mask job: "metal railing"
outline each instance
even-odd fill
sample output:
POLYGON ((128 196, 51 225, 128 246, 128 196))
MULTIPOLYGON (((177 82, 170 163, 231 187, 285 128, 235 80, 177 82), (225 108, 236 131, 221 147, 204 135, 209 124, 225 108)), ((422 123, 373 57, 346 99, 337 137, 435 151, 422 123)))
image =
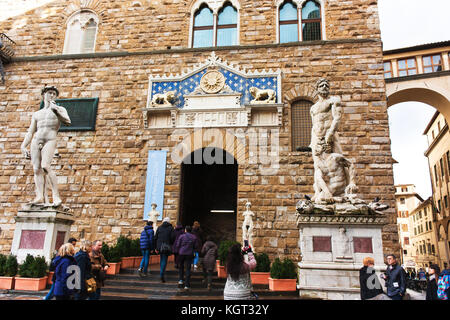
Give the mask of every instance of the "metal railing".
POLYGON ((11 59, 14 55, 14 48, 16 43, 5 34, 4 33, 0 33, 0 55, 2 59, 5 63, 10 61, 11 59))

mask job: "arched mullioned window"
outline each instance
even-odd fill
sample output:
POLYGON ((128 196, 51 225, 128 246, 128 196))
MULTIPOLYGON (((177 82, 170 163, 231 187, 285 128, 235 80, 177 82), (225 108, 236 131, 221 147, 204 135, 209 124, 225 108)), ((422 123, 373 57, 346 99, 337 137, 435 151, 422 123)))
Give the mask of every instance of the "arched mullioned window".
POLYGON ((315 0, 287 0, 280 3, 278 11, 278 18, 279 30, 278 39, 280 43, 300 41, 310 41, 323 39, 323 32, 322 11, 321 4, 315 0))
POLYGON ((280 39, 280 43, 294 42, 299 40, 298 17, 298 10, 296 5, 291 1, 286 1, 280 6, 279 13, 279 25, 280 39))
POLYGON ((213 46, 214 32, 214 22, 213 13, 211 9, 204 3, 195 14, 194 18, 193 37, 193 42, 192 47, 209 47, 213 46))
POLYGON ((218 14, 217 29, 217 46, 228 46, 237 44, 237 10, 233 7, 231 3, 227 2, 221 9, 218 14))
POLYGON ((321 29, 321 9, 320 4, 312 0, 306 2, 302 8, 302 35, 303 41, 322 40, 321 29))
POLYGON ((192 7, 192 21, 192 31, 190 41, 190 45, 195 48, 196 47, 226 46, 236 45, 239 44, 239 10, 240 6, 238 0, 198 0, 192 7))
POLYGON ((305 100, 298 100, 291 104, 291 108, 292 144, 293 151, 297 151, 297 148, 305 147, 309 147, 311 140, 312 120, 310 112, 310 109, 313 104, 311 101, 305 100))
POLYGON ((95 51, 95 45, 98 26, 98 18, 96 14, 90 11, 80 11, 69 18, 67 25, 65 43, 63 52, 66 54, 89 53, 95 51))

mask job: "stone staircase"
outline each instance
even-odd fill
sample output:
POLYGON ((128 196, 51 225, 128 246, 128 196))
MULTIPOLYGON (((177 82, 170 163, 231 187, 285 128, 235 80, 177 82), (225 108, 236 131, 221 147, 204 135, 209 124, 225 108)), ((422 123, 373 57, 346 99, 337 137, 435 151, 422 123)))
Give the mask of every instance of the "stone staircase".
MULTIPOLYGON (((202 284, 203 276, 201 271, 191 271, 191 288, 187 292, 182 289, 178 288, 178 270, 174 268, 174 264, 169 262, 166 270, 165 283, 160 283, 159 272, 159 265, 150 265, 150 270, 147 277, 140 277, 136 269, 121 269, 120 273, 116 275, 108 275, 105 285, 102 289, 101 300, 223 300, 223 290, 227 279, 217 278, 217 273, 213 274, 212 291, 207 291, 206 285, 202 284)), ((254 285, 253 289, 260 299, 299 299, 298 291, 288 292, 278 292, 270 291, 268 285, 254 285)))

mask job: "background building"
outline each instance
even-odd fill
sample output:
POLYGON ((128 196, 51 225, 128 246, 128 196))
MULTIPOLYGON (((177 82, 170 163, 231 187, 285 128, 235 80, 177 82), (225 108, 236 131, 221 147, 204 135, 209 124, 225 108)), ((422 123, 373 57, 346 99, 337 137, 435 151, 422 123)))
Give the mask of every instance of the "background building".
POLYGON ((437 252, 437 245, 435 227, 433 220, 433 204, 432 197, 430 197, 411 212, 410 218, 410 225, 412 226, 411 239, 412 248, 411 252, 416 264, 416 270, 420 268, 426 269, 432 264, 439 263, 439 258, 437 252))
POLYGON ((429 163, 430 175, 432 183, 434 208, 433 213, 433 220, 436 227, 434 231, 436 239, 438 240, 437 251, 439 258, 439 264, 441 268, 448 268, 450 256, 449 253, 449 216, 450 212, 449 203, 449 189, 450 159, 450 136, 447 122, 441 113, 437 111, 429 123, 424 132, 427 137, 429 146, 425 153, 428 158, 429 163))
POLYGON ((402 264, 408 267, 414 267, 415 263, 411 238, 413 228, 409 218, 414 209, 419 205, 420 205, 423 200, 415 191, 415 186, 412 184, 404 184, 400 185, 395 185, 396 194, 395 192, 397 215, 397 220, 399 239, 402 250, 402 264))

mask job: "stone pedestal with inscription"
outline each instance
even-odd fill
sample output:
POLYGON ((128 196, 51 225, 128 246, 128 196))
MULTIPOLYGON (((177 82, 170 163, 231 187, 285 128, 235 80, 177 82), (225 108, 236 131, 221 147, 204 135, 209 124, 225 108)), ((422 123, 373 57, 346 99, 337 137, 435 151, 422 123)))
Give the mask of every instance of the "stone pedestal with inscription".
MULTIPOLYGON (((379 214, 369 214, 355 215, 323 214, 297 214, 297 224, 300 231, 299 246, 301 250, 302 261, 298 263, 299 271, 299 293, 302 298, 317 298, 331 300, 360 300, 359 270, 363 265, 363 258, 372 257, 375 261, 375 269, 378 275, 385 270, 382 241, 382 226, 387 223, 385 215, 379 214)), ((384 286, 384 281, 380 281, 384 286)))
POLYGON ((15 219, 16 224, 12 246, 11 253, 17 256, 19 263, 23 262, 28 253, 34 256, 41 256, 45 257, 46 261, 50 262, 52 255, 60 246, 68 241, 70 234, 70 227, 75 221, 73 216, 67 209, 62 206, 55 207, 49 206, 25 205, 18 213, 15 219))

